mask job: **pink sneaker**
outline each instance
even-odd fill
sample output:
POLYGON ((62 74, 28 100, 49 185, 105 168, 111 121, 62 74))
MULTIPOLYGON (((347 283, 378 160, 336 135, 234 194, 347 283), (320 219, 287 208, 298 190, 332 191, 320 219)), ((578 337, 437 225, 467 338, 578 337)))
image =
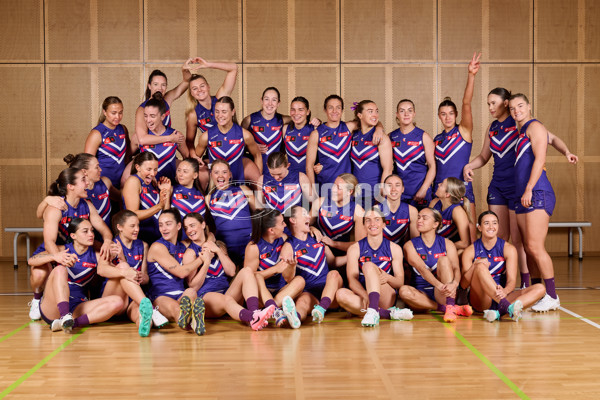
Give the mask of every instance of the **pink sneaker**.
POLYGON ((257 331, 262 329, 268 325, 268 320, 273 314, 276 308, 273 304, 263 309, 254 311, 252 319, 250 326, 253 330, 257 331))

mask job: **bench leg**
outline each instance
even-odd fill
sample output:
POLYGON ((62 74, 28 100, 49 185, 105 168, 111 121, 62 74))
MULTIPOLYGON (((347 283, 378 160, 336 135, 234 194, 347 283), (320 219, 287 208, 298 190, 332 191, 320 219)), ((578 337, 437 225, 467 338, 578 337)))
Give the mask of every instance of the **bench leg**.
POLYGON ((13 243, 13 253, 14 265, 14 269, 18 269, 17 256, 17 248, 18 238, 21 233, 22 232, 15 232, 13 243))
POLYGON ((572 245, 573 238, 573 234, 572 229, 570 226, 568 229, 568 256, 571 257, 573 256, 573 243, 572 245))
POLYGON ((583 244, 582 231, 581 227, 578 227, 579 243, 579 260, 582 260, 583 258, 583 248, 582 250, 583 244))

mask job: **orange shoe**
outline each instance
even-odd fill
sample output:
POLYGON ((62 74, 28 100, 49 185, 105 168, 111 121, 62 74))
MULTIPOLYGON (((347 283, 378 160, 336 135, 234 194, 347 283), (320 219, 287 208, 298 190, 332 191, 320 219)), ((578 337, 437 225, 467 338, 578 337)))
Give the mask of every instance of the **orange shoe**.
POLYGON ((446 322, 455 322, 457 318, 456 309, 460 308, 453 305, 446 305, 446 310, 443 319, 446 322))
POLYGON ((469 305, 463 305, 459 306, 456 306, 454 307, 456 315, 468 317, 472 315, 473 314, 473 310, 471 306, 469 305))

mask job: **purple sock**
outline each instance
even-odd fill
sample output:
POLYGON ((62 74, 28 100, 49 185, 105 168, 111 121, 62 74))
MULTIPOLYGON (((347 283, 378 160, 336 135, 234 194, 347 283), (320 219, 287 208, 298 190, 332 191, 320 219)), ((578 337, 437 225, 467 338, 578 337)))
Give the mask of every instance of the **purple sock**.
POLYGON ((444 305, 438 304, 437 307, 437 311, 441 312, 445 312, 446 310, 446 305, 444 305))
POLYGON ((383 308, 379 308, 379 313, 380 317, 386 319, 390 319, 390 311, 387 309, 383 308))
POLYGON ((555 287, 555 282, 554 278, 549 278, 551 279, 544 279, 544 281, 546 288, 546 293, 555 300, 557 297, 555 287))
POLYGON ((88 314, 84 314, 74 319, 74 327, 80 327, 89 325, 89 319, 87 315, 88 314))
POLYGON ((455 299, 450 297, 446 297, 446 305, 455 305, 455 299))
POLYGON ((69 313, 69 302, 65 302, 59 302, 57 305, 59 312, 60 316, 62 317, 67 314, 69 313))
POLYGON ((498 305, 498 310, 501 316, 507 314, 508 310, 509 307, 511 303, 505 298, 502 298, 498 305))
POLYGON ((41 299, 43 295, 43 292, 39 292, 41 293, 34 293, 33 296, 34 294, 34 299, 38 300, 42 300, 41 299))
POLYGON ((247 298, 246 301, 247 307, 249 311, 254 311, 259 309, 259 302, 258 297, 254 296, 247 298))
POLYGON ((276 308, 277 306, 276 302, 272 299, 270 299, 265 302, 265 307, 269 307, 271 305, 275 306, 276 308))
POLYGON ((531 278, 531 285, 536 285, 534 284, 542 283, 542 279, 540 278, 531 278))
POLYGON ((302 319, 301 315, 297 312, 296 313, 297 315, 299 320, 303 320, 302 319))
POLYGON ((368 294, 369 300, 369 308, 371 308, 375 310, 379 310, 379 304, 380 294, 376 292, 371 292, 368 294))
POLYGON ((242 309, 239 313, 239 317, 241 321, 248 323, 250 323, 252 320, 253 312, 252 312, 247 309, 242 309))
POLYGON ((327 310, 331 304, 331 299, 328 297, 323 297, 320 301, 319 305, 324 309, 327 310))
POLYGON ((530 286, 530 274, 528 273, 521 273, 521 279, 522 285, 526 288, 530 286))

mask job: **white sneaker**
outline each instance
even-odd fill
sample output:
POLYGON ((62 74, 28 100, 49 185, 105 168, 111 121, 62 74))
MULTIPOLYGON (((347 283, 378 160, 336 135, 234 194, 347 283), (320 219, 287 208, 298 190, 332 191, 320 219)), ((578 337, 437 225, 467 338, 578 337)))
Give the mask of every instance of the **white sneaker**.
POLYGON ((489 322, 493 322, 499 320, 500 320, 500 314, 498 310, 494 310, 488 309, 489 310, 484 310, 483 314, 483 318, 489 322))
POLYGON ((363 318, 361 324, 366 327, 374 327, 379 325, 380 316, 379 315, 378 311, 372 308, 368 308, 366 313, 363 318))
POLYGON ((542 299, 532 306, 532 310, 536 312, 546 312, 560 308, 560 302, 558 297, 555 299, 551 297, 546 293, 542 299))
POLYGON ((285 296, 282 302, 283 313, 287 319, 292 329, 297 329, 301 326, 301 322, 297 314, 295 304, 293 300, 290 296, 285 296))
POLYGON ((39 320, 41 319, 40 306, 40 300, 38 299, 32 299, 32 301, 28 304, 30 307, 29 314, 29 318, 32 320, 39 320))
POLYGON ((74 320, 71 313, 69 313, 58 319, 53 320, 50 326, 50 328, 53 332, 60 331, 61 329, 67 333, 71 332, 72 328, 74 324, 74 320))
POLYGON ((153 325, 157 328, 160 328, 164 326, 169 322, 167 318, 158 311, 158 307, 157 307, 153 309, 152 316, 152 321, 153 325))
POLYGON ((406 321, 413 319, 413 311, 408 308, 403 308, 391 307, 390 309, 389 307, 390 315, 390 319, 395 320, 408 320, 406 321))

